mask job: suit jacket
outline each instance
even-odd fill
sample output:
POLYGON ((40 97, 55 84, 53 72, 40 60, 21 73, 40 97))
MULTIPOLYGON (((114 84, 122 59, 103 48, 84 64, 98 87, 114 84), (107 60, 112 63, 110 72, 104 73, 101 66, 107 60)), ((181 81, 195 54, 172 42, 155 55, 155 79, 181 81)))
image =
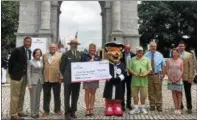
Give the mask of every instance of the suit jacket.
POLYGON ((183 62, 184 65, 183 70, 184 68, 183 76, 183 80, 193 79, 194 75, 193 62, 193 58, 191 53, 184 51, 183 62))
POLYGON ((56 52, 53 56, 53 60, 51 64, 50 64, 48 60, 49 58, 49 53, 45 53, 47 54, 43 55, 44 67, 44 81, 47 82, 59 82, 59 79, 63 77, 62 76, 59 69, 60 62, 62 54, 63 53, 60 53, 56 52))
MULTIPOLYGON (((127 53, 123 52, 122 55, 121 62, 125 64, 126 66, 125 59, 125 54, 127 53)), ((137 55, 134 54, 134 53, 130 52, 131 59, 132 58, 137 55)))
MULTIPOLYGON (((126 68, 127 64, 126 66, 125 54, 127 53, 123 52, 122 55, 123 53, 121 60, 120 58, 121 64, 122 62, 125 66, 126 68)), ((136 56, 133 52, 130 52, 131 59, 136 56)), ((125 75, 129 76, 133 76, 131 74, 128 73, 125 75)))
POLYGON ((71 84, 71 63, 74 62, 79 62, 83 61, 82 58, 82 53, 81 53, 78 51, 76 51, 76 58, 70 49, 69 51, 63 54, 61 59, 60 68, 61 73, 63 76, 65 85, 66 84, 71 84))
POLYGON ((6 56, 2 56, 1 61, 1 68, 7 69, 8 65, 7 66, 8 60, 6 56))
POLYGON ((28 83, 29 85, 34 84, 38 84, 39 80, 42 85, 44 83, 43 76, 43 60, 40 60, 40 67, 39 65, 35 59, 31 60, 30 60, 28 64, 27 71, 27 77, 28 83))
MULTIPOLYGON (((26 75, 27 73, 27 56, 26 51, 24 47, 25 46, 20 46, 22 47, 19 47, 13 50, 11 54, 10 58, 8 62, 8 71, 10 75, 10 77, 12 80, 16 80, 18 81, 22 79, 23 75, 26 75)), ((28 51, 29 57, 28 57, 30 61, 31 57, 31 51, 30 49, 28 51)))

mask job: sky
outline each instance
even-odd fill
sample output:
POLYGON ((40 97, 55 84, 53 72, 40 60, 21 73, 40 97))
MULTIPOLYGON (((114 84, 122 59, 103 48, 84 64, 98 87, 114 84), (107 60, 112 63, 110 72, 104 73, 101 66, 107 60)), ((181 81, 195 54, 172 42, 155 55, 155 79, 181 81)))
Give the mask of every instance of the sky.
POLYGON ((102 20, 100 15, 101 11, 100 4, 99 5, 98 1, 64 1, 61 6, 61 8, 60 8, 62 12, 60 15, 60 30, 59 28, 60 35, 60 39, 64 40, 66 42, 65 43, 75 36, 76 31, 78 30, 78 40, 81 44, 79 47, 79 49, 87 48, 90 42, 91 43, 92 42, 96 44, 98 49, 101 45, 102 33, 102 20))

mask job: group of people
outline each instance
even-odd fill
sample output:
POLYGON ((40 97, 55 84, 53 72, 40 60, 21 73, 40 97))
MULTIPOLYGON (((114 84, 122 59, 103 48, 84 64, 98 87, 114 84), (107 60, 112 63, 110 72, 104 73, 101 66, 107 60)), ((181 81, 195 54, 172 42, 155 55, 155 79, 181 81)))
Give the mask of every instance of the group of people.
MULTIPOLYGON (((82 62, 87 61, 91 62, 95 61, 99 61, 102 59, 96 54, 96 46, 93 42, 89 46, 89 54, 83 54, 77 50, 77 46, 81 44, 75 38, 68 43, 70 46, 70 50, 64 53, 58 52, 56 44, 49 44, 49 52, 43 55, 41 49, 36 49, 32 52, 30 49, 32 40, 29 36, 24 39, 24 45, 15 49, 11 54, 8 64, 8 70, 11 80, 11 84, 10 113, 11 119, 21 119, 27 116, 29 116, 23 112, 23 106, 26 86, 28 86, 30 94, 30 98, 31 118, 39 118, 40 98, 42 88, 44 97, 43 102, 43 111, 42 117, 44 118, 48 116, 50 112, 51 89, 53 89, 54 99, 54 111, 58 116, 62 116, 60 94, 62 81, 64 84, 64 93, 65 117, 69 119, 76 118, 77 104, 79 96, 81 83, 72 83, 71 78, 71 62, 82 62), (31 59, 31 55, 33 55, 33 59, 31 59)), ((172 49, 172 57, 166 62, 161 53, 156 50, 158 45, 154 42, 150 42, 150 49, 145 54, 142 47, 136 47, 136 54, 132 53, 129 45, 125 45, 123 55, 121 62, 125 64, 127 73, 123 80, 120 83, 123 89, 122 94, 122 105, 121 109, 124 111, 126 107, 130 110, 130 114, 135 114, 141 112, 147 115, 147 111, 145 107, 145 102, 148 95, 151 112, 157 109, 160 113, 162 110, 162 81, 166 73, 168 77, 168 89, 172 90, 172 94, 175 107, 175 114, 181 114, 181 109, 183 109, 182 96, 183 89, 185 91, 188 113, 191 114, 192 112, 191 86, 194 75, 193 63, 193 59, 191 54, 185 51, 185 43, 180 42, 177 49, 172 49), (134 101, 134 109, 131 105, 131 97, 134 101), (125 100, 125 88, 127 92, 127 100, 125 100), (141 104, 139 106, 139 99, 141 104), (140 92, 140 98, 138 95, 140 92)), ((99 86, 98 80, 93 82, 84 82, 83 87, 85 91, 85 116, 90 116, 94 115, 94 106, 96 90, 99 86)))

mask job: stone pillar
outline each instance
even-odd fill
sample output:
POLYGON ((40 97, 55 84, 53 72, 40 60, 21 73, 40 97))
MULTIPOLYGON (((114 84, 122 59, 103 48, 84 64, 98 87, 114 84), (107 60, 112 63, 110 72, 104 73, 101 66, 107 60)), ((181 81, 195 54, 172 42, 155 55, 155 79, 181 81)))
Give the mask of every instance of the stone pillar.
POLYGON ((120 1, 112 1, 112 20, 111 18, 112 22, 112 31, 111 36, 112 40, 110 41, 115 41, 120 43, 124 43, 123 39, 122 35, 123 37, 123 32, 121 30, 121 5, 120 1))
POLYGON ((38 37, 43 38, 47 38, 47 43, 46 43, 47 45, 52 43, 54 42, 53 35, 51 27, 51 20, 52 22, 51 17, 52 19, 51 14, 52 5, 51 7, 51 1, 41 1, 40 8, 40 27, 38 33, 38 37))
POLYGON ((59 27, 59 12, 60 6, 58 2, 59 1, 52 1, 51 8, 51 30, 53 35, 52 38, 53 43, 54 42, 58 42, 59 38, 59 33, 58 35, 59 27))
POLYGON ((120 1, 113 1, 112 4, 112 30, 115 31, 120 31, 121 27, 120 29, 121 25, 120 27, 121 23, 121 18, 120 5, 120 1))
POLYGON ((111 1, 106 1, 105 4, 105 9, 104 7, 105 11, 104 9, 105 15, 105 19, 104 23, 105 27, 105 33, 106 31, 105 36, 105 42, 107 42, 111 41, 111 37, 112 25, 112 12, 111 5, 112 7, 111 1))
POLYGON ((41 19, 40 30, 50 30, 51 28, 51 23, 50 25, 51 21, 51 1, 42 1, 41 4, 41 19))
POLYGON ((136 49, 136 46, 139 46, 139 38, 140 36, 138 30, 138 16, 137 1, 128 0, 126 1, 122 1, 121 4, 121 27, 124 33, 123 36, 124 40, 124 44, 130 44, 131 48, 131 49, 134 53, 136 49))
POLYGON ((35 37, 37 34, 38 27, 36 26, 39 26, 39 21, 38 23, 39 15, 39 11, 38 7, 39 5, 39 1, 31 0, 20 0, 19 17, 18 25, 18 29, 16 33, 14 33, 16 36, 16 47, 18 47, 22 45, 23 45, 23 39, 27 36, 31 37, 35 37))

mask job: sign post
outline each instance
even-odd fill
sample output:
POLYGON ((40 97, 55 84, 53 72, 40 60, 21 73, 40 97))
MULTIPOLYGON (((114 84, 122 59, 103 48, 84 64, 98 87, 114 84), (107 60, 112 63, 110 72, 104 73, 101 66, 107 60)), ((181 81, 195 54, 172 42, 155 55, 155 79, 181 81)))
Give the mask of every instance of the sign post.
MULTIPOLYGON (((32 42, 31 49, 32 53, 36 48, 42 49, 41 50, 43 54, 47 52, 47 38, 32 38, 32 42)), ((32 56, 32 58, 33 58, 33 57, 32 56)))

